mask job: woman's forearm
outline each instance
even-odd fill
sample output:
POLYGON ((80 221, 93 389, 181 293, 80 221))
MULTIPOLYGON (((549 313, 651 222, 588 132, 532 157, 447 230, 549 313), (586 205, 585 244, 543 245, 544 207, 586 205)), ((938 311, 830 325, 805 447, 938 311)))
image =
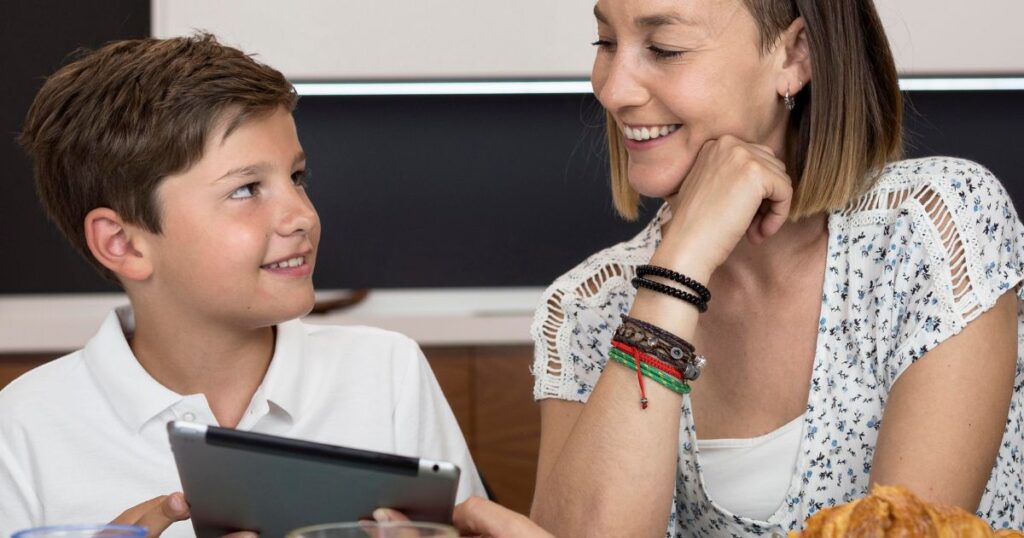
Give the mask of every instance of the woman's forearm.
MULTIPOLYGON (((637 372, 626 367, 609 362, 579 416, 546 477, 541 477, 535 495, 533 519, 558 536, 592 535, 641 536, 663 536, 668 521, 677 472, 682 396, 645 377, 648 409, 641 409, 637 372)), ((697 310, 672 298, 641 289, 629 315, 654 324, 688 340, 692 338, 697 318, 697 310)))

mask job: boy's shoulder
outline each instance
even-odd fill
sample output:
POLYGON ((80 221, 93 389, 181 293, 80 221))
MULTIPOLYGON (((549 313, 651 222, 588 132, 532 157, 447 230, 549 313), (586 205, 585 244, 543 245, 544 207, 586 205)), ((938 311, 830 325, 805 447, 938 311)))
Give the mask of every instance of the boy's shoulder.
POLYGON ((11 420, 20 421, 29 415, 36 416, 64 406, 69 398, 83 390, 91 378, 85 367, 82 349, 41 365, 16 378, 0 391, 0 428, 6 427, 11 420))
POLYGON ((388 358, 395 360, 405 360, 414 359, 421 355, 418 344, 410 337, 394 331, 364 325, 343 325, 310 323, 304 320, 294 320, 280 326, 285 327, 292 326, 292 330, 301 330, 306 344, 304 352, 308 357, 321 357, 330 360, 347 356, 372 356, 377 360, 388 358))

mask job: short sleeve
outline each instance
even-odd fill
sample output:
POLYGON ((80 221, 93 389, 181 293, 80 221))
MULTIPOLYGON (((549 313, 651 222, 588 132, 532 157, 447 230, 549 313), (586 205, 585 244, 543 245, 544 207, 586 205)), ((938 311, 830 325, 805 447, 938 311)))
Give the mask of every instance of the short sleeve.
POLYGON ((993 306, 1000 296, 1019 284, 1024 276, 1024 230, 1005 188, 986 168, 972 162, 955 159, 933 159, 924 171, 929 178, 904 193, 896 221, 891 227, 894 248, 898 245, 901 258, 892 271, 894 310, 892 333, 893 348, 886 360, 886 381, 890 388, 900 374, 915 361, 944 340, 958 333, 969 323, 993 306))
POLYGON ((571 272, 560 279, 545 292, 541 304, 537 310, 531 330, 535 352, 533 371, 535 378, 534 399, 556 398, 569 401, 586 402, 605 364, 614 331, 620 323, 620 315, 627 313, 632 302, 633 292, 627 281, 633 268, 610 262, 576 280, 571 272))
POLYGON ((457 421, 426 359, 417 345, 408 339, 396 352, 405 355, 395 362, 406 366, 395 410, 394 427, 399 450, 407 455, 455 463, 461 471, 456 502, 462 502, 471 496, 488 497, 457 421))
POLYGON ((0 417, 0 536, 9 536, 14 532, 39 525, 41 520, 41 507, 30 479, 23 467, 25 461, 15 453, 25 452, 12 445, 19 444, 26 449, 25 443, 18 443, 19 439, 23 440, 23 434, 17 426, 11 424, 7 417, 0 417))

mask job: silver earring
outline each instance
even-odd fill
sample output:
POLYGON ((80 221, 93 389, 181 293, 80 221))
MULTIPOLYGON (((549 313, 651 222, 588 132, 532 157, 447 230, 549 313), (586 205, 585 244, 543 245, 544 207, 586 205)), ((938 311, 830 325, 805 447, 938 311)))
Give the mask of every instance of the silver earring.
POLYGON ((787 110, 792 111, 796 105, 795 100, 791 95, 789 88, 787 87, 786 93, 784 97, 784 104, 787 110))

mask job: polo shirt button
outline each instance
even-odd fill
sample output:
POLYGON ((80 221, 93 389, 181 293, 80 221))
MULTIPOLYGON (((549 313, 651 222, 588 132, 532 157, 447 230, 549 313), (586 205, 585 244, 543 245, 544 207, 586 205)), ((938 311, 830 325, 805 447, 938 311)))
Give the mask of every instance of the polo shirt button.
POLYGON ((190 412, 186 412, 183 416, 184 420, 191 422, 195 420, 196 417, 194 413, 190 412))

